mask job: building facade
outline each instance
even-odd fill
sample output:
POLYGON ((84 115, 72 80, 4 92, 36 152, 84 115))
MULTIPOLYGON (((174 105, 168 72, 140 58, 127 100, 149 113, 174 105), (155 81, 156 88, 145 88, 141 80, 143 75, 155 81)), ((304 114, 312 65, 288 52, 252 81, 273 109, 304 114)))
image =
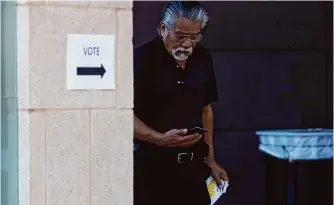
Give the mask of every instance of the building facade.
POLYGON ((132 162, 133 116, 132 111, 133 103, 132 52, 132 1, 1 1, 1 205, 123 205, 132 204, 132 162), (115 90, 68 90, 66 86, 67 34, 100 34, 115 35, 115 90))

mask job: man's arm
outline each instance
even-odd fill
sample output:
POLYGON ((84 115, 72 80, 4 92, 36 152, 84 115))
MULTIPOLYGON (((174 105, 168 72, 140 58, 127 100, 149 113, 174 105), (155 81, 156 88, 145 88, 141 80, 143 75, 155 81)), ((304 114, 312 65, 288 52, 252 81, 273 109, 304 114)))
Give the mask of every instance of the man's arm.
POLYGON ((226 170, 223 169, 215 160, 214 156, 213 139, 213 112, 212 107, 210 104, 205 107, 204 106, 202 118, 204 127, 208 130, 204 135, 204 139, 208 145, 209 147, 209 152, 208 156, 207 163, 211 168, 212 170, 212 174, 219 187, 222 188, 222 184, 221 180, 228 181, 229 179, 226 170))
POLYGON ((213 137, 213 110, 211 105, 210 104, 214 102, 218 101, 218 92, 217 87, 214 70, 213 66, 213 62, 210 54, 209 53, 208 59, 209 59, 208 63, 208 67, 210 70, 209 79, 206 86, 206 95, 204 103, 203 112, 202 117, 203 125, 208 131, 204 134, 204 138, 209 147, 209 152, 208 156, 207 163, 211 168, 212 170, 212 174, 216 182, 221 189, 222 185, 222 181, 220 180, 228 181, 227 171, 223 169, 220 165, 216 163, 214 156, 213 137))
POLYGON ((208 162, 214 162, 215 160, 214 156, 213 139, 213 112, 212 107, 210 104, 203 108, 203 112, 202 119, 204 127, 205 129, 206 127, 207 131, 204 135, 204 139, 207 144, 208 144, 209 148, 208 162))
POLYGON ((136 113, 141 110, 145 110, 145 101, 148 87, 145 83, 149 80, 147 78, 149 71, 146 69, 150 67, 146 64, 147 62, 145 56, 147 56, 146 52, 144 51, 143 46, 135 49, 133 54, 134 64, 134 107, 133 109, 134 113, 134 138, 140 140, 156 144, 156 140, 160 135, 160 138, 162 134, 154 130, 145 124, 143 121, 136 117, 136 113))
POLYGON ((186 134, 187 130, 185 129, 173 129, 163 134, 154 130, 146 125, 140 119, 135 116, 134 117, 134 137, 139 140, 150 142, 159 146, 176 147, 188 146, 193 144, 198 141, 201 137, 201 135, 197 134, 183 136, 186 134))
POLYGON ((208 144, 209 148, 208 163, 215 162, 214 156, 213 137, 213 110, 211 104, 211 103, 219 101, 218 100, 218 93, 216 80, 213 61, 210 53, 208 52, 206 57, 207 61, 208 77, 206 84, 205 90, 206 90, 205 94, 203 111, 202 116, 202 120, 204 128, 208 130, 204 135, 204 139, 207 144, 208 144))
POLYGON ((134 138, 140 140, 149 142, 154 143, 155 143, 157 138, 159 138, 159 133, 161 136, 161 134, 149 127, 138 118, 135 115, 134 117, 134 138))

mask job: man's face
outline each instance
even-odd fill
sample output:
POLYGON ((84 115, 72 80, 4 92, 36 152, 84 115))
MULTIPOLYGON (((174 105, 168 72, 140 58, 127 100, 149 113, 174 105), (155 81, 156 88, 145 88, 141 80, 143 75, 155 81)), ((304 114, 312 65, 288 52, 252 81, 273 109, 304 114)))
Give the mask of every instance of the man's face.
POLYGON ((173 56, 177 61, 185 61, 191 54, 196 44, 201 38, 201 21, 194 21, 183 19, 178 19, 176 22, 176 26, 172 29, 168 29, 162 21, 160 25, 161 29, 161 35, 164 42, 166 48, 173 56))

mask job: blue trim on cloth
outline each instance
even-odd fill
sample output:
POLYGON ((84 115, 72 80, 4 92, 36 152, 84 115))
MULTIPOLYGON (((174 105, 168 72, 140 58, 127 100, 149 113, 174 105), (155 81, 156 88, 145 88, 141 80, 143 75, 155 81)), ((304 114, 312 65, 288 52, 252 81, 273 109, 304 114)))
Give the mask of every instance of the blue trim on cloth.
POLYGON ((277 130, 257 131, 256 133, 259 137, 260 141, 259 150, 265 153, 280 159, 297 160, 310 160, 329 159, 333 158, 333 129, 327 129, 317 128, 315 129, 306 129, 300 130, 296 129, 286 130, 277 130))

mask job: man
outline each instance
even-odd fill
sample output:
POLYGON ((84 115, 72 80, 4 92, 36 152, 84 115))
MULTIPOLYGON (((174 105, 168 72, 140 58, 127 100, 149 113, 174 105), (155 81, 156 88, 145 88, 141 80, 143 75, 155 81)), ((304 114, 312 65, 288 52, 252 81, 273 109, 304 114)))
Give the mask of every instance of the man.
POLYGON ((158 36, 151 41, 134 50, 134 131, 135 143, 140 146, 134 154, 134 205, 210 205, 210 198, 207 189, 206 180, 211 173, 219 184, 224 180, 228 180, 226 171, 217 164, 214 157, 212 138, 213 128, 213 113, 211 103, 218 100, 213 64, 210 53, 204 48, 197 44, 201 39, 209 19, 207 13, 200 3, 187 1, 171 1, 166 6, 160 23, 158 27, 158 36), (205 127, 208 131, 202 137, 199 133, 187 134, 187 130, 194 127, 205 127))

